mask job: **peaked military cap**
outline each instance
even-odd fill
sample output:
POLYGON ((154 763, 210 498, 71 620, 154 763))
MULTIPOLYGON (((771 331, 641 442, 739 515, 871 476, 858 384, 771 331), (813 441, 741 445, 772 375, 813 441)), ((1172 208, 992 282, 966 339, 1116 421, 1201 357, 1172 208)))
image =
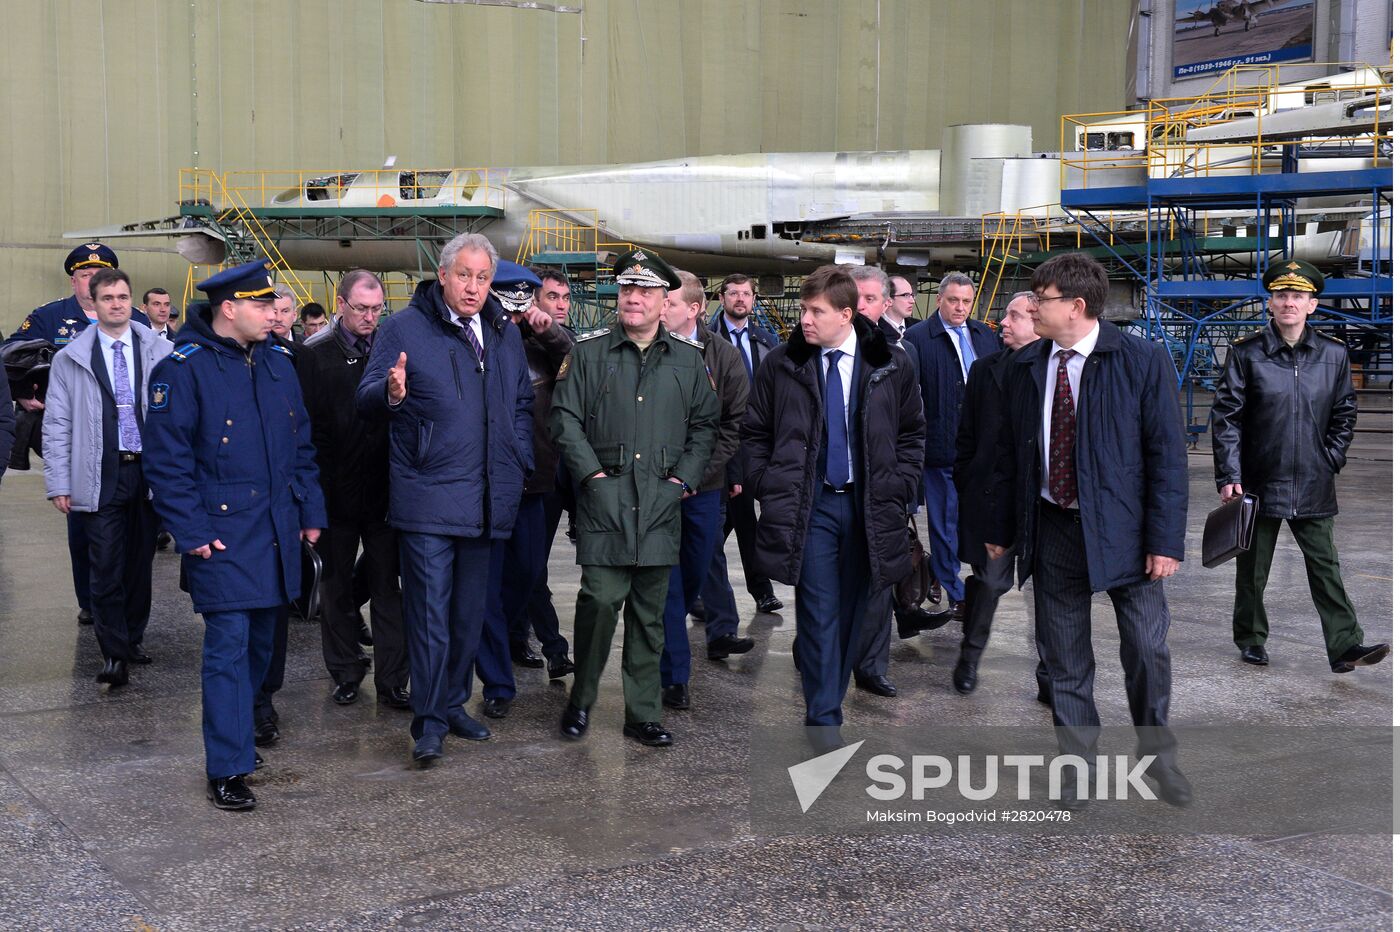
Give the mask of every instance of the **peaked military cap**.
POLYGON ((1305 261, 1293 259, 1275 261, 1266 269, 1263 279, 1266 291, 1292 290, 1317 294, 1321 294, 1324 288, 1325 278, 1316 267, 1305 261))
POLYGON ((274 281, 271 272, 271 263, 265 260, 257 260, 224 270, 196 285, 197 289, 206 293, 212 306, 216 307, 225 300, 239 300, 272 301, 276 298, 274 281))
POLYGON ((660 287, 671 291, 680 288, 682 284, 675 272, 660 256, 650 250, 639 248, 621 256, 614 264, 613 271, 618 285, 636 285, 646 287, 660 287))
POLYGON ((512 313, 524 313, 530 306, 533 301, 534 292, 541 284, 540 278, 528 269, 516 263, 506 260, 499 260, 490 288, 492 294, 496 296, 506 310, 512 313))
POLYGON ((106 268, 115 269, 119 267, 117 256, 112 249, 101 243, 87 243, 72 250, 65 259, 64 267, 65 273, 71 276, 77 270, 87 268, 106 268))

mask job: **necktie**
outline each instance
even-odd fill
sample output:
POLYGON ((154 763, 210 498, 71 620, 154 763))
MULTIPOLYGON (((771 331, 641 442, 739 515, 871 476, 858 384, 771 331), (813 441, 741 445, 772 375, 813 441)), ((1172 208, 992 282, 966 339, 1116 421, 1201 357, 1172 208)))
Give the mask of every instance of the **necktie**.
POLYGON ((828 367, 826 378, 825 411, 827 440, 826 461, 826 477, 829 484, 838 489, 844 487, 850 480, 847 428, 843 384, 838 362, 843 354, 841 350, 834 350, 827 353, 828 367))
POLYGON ((964 325, 957 328, 961 351, 962 365, 965 379, 976 356, 969 338, 966 326, 964 325))
POLYGON ((478 371, 484 371, 484 350, 471 325, 471 319, 462 317, 461 321, 463 330, 467 340, 477 358, 478 366, 478 371))
POLYGON ((119 340, 113 343, 113 386, 117 410, 121 449, 131 452, 141 452, 142 446, 134 409, 134 396, 125 355, 123 342, 119 340))
POLYGON ((369 349, 369 343, 362 337, 357 337, 354 344, 354 348, 357 354, 361 356, 368 355, 369 349))
POLYGON ((1051 417, 1049 460, 1049 491, 1053 501, 1065 509, 1077 500, 1076 445, 1076 414, 1067 365, 1069 360, 1075 355, 1075 350, 1058 350, 1059 361, 1051 417))
POLYGON ((751 380, 753 375, 752 361, 749 355, 745 350, 742 339, 747 328, 737 328, 730 331, 734 344, 739 351, 744 363, 751 380))

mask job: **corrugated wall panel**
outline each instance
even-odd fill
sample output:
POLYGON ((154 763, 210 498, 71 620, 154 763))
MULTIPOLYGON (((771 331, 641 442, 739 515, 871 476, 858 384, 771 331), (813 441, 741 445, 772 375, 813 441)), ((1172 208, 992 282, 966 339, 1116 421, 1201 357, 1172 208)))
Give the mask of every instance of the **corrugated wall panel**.
MULTIPOLYGON (((938 147, 945 124, 994 121, 1031 124, 1039 148, 1057 145, 1059 113, 1113 108, 1123 82, 1125 41, 1132 4, 1119 0, 1032 3, 1025 0, 576 0, 584 14, 385 0, 54 0, 9 20, 0 105, 0 174, 13 193, 0 208, 0 325, 9 330, 34 305, 65 293, 62 231, 168 216, 176 210, 180 167, 310 169, 377 167, 391 153, 401 166, 590 164, 729 152, 938 147)), ((118 247, 139 291, 154 283, 179 291, 187 267, 162 240, 118 247)))

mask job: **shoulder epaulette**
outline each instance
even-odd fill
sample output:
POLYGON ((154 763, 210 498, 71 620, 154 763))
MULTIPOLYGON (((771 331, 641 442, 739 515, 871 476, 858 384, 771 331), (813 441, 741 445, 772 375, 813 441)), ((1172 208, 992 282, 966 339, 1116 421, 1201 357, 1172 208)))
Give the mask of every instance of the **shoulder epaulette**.
POLYGON ((694 347, 703 351, 704 346, 702 342, 697 340, 693 340, 689 338, 673 332, 668 331, 669 336, 677 341, 694 347))
POLYGON ((182 364, 191 356, 203 348, 202 344, 195 343, 191 342, 180 346, 173 351, 170 355, 178 364, 182 364))
POLYGON ((272 351, 279 352, 290 358, 294 358, 294 353, 289 349, 279 343, 270 343, 270 347, 272 351))
POLYGON ((599 337, 603 336, 612 332, 610 328, 603 328, 583 334, 577 335, 575 339, 575 343, 579 343, 599 337))
POLYGON ((1261 336, 1263 331, 1259 330, 1244 335, 1232 341, 1232 345, 1238 345, 1261 336))
POLYGON ((1314 334, 1325 339, 1339 344, 1346 345, 1345 341, 1332 334, 1323 332, 1322 330, 1313 329, 1314 334))

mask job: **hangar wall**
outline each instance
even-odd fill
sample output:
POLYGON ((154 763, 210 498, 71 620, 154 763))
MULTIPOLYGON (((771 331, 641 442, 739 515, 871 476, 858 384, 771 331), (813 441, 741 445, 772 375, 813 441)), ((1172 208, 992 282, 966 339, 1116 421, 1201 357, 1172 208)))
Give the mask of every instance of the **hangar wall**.
MULTIPOLYGON (((176 207, 179 168, 349 169, 379 166, 392 153, 401 167, 605 163, 728 152, 940 147, 944 125, 970 121, 1032 124, 1037 148, 1057 147, 1059 113, 1115 109, 1121 103, 1132 0, 556 0, 580 13, 407 0, 16 0, 24 14, 7 16, 7 51, 0 63, 0 169, 11 193, 0 205, 0 320, 7 334, 36 304, 67 293, 61 232, 172 215, 176 207)), ((117 246, 138 292, 157 283, 177 292, 187 267, 162 240, 117 246)))

